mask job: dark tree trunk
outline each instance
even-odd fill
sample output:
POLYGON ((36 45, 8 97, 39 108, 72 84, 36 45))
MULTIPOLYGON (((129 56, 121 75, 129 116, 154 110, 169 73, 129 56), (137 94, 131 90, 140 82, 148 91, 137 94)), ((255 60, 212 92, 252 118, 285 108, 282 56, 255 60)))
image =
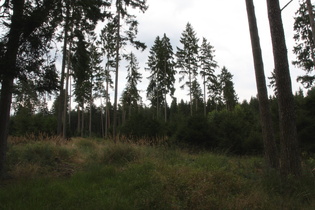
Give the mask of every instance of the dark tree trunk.
POLYGON ((63 123, 64 112, 64 105, 65 91, 64 87, 65 73, 66 61, 67 49, 68 39, 69 23, 70 11, 70 7, 69 3, 67 3, 66 8, 66 15, 64 31, 64 35, 63 52, 62 66, 61 71, 60 90, 59 102, 58 115, 57 134, 61 136, 63 136, 63 125, 64 121, 63 123))
POLYGON ((279 4, 279 0, 267 0, 267 4, 269 21, 272 41, 274 58, 275 67, 276 85, 278 92, 279 117, 280 123, 280 144, 281 148, 280 159, 280 171, 283 177, 290 174, 298 176, 301 175, 301 165, 300 154, 298 144, 295 113, 294 102, 291 83, 285 38, 280 8, 279 4))
POLYGON ((81 118, 80 107, 78 104, 77 112, 78 116, 77 127, 77 133, 78 135, 81 131, 81 123, 80 125, 81 121, 81 118))
POLYGON ((13 2, 13 12, 11 22, 11 26, 10 31, 8 37, 7 50, 5 56, 5 69, 3 69, 3 75, 1 91, 0 106, 0 175, 1 177, 5 175, 5 165, 7 145, 7 140, 9 129, 10 111, 11 107, 13 84, 14 78, 16 74, 16 63, 18 50, 20 41, 20 37, 22 33, 23 24, 23 20, 24 0, 17 0, 13 2))
POLYGON ((81 131, 81 137, 84 137, 84 122, 85 124, 84 119, 84 104, 83 102, 82 108, 82 112, 81 115, 82 113, 82 118, 81 131))
POLYGON ((258 94, 260 113, 261 122, 263 138, 264 146, 264 154, 266 163, 268 168, 272 168, 277 169, 279 168, 279 159, 276 145, 273 130, 272 123, 271 114, 269 106, 268 95, 266 85, 262 55, 261 51, 259 35, 257 25, 253 0, 246 0, 246 3, 248 18, 250 33, 252 46, 252 50, 254 62, 257 88, 258 94))
MULTIPOLYGON (((119 5, 118 16, 117 31, 116 48, 116 67, 115 82, 115 86, 114 107, 113 132, 113 138, 115 143, 116 143, 117 127, 117 110, 118 104, 117 106, 118 96, 118 78, 119 62, 120 58, 119 54, 120 46, 120 11, 120 7, 119 5)), ((121 4, 120 2, 119 4, 121 4)))

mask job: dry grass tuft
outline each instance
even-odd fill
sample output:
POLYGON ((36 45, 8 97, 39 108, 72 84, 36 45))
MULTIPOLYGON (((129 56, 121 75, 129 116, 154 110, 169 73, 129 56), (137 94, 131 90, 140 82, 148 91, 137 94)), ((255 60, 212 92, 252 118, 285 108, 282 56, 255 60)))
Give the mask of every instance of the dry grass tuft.
POLYGON ((60 136, 56 135, 50 135, 46 133, 40 133, 37 135, 34 134, 34 133, 30 133, 24 136, 9 136, 8 139, 8 143, 14 145, 21 144, 25 144, 31 142, 52 142, 57 145, 66 144, 70 141, 68 140, 66 140, 60 136))

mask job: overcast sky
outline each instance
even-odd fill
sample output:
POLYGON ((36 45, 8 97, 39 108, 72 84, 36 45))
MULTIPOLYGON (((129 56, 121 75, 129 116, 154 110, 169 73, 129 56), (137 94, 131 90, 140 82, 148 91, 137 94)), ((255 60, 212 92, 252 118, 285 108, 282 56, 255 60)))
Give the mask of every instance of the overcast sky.
MULTIPOLYGON (((245 99, 248 100, 257 94, 248 24, 245 0, 147 0, 149 7, 147 11, 143 14, 138 12, 136 13, 139 24, 139 29, 138 38, 147 44, 148 48, 143 52, 139 52, 133 51, 137 56, 140 66, 140 71, 143 75, 142 83, 139 85, 139 89, 143 90, 142 95, 145 103, 149 104, 145 97, 145 91, 148 84, 147 77, 149 73, 144 70, 150 50, 156 37, 161 36, 165 33, 170 39, 175 53, 177 47, 182 47, 179 41, 181 34, 189 21, 201 41, 204 36, 215 48, 215 58, 221 68, 217 72, 224 66, 234 75, 233 83, 240 102, 245 99)), ((266 7, 266 0, 254 0, 255 9, 263 55, 265 71, 266 76, 269 76, 274 67, 269 25, 266 7)), ((292 83, 294 92, 298 90, 301 85, 296 82, 297 75, 303 75, 303 71, 298 69, 290 64, 295 58, 292 52, 294 43, 293 38, 293 18, 299 6, 299 0, 294 0, 287 8, 283 10, 282 15, 288 51, 292 83)), ((179 90, 179 82, 177 79, 175 96, 179 99, 188 100, 187 94, 189 89, 179 90)), ((120 80, 119 92, 121 93, 124 87, 123 85, 126 75, 125 64, 121 64, 119 80, 120 80)), ((280 0, 281 8, 291 0, 280 0)), ((269 95, 273 94, 269 89, 269 95)))

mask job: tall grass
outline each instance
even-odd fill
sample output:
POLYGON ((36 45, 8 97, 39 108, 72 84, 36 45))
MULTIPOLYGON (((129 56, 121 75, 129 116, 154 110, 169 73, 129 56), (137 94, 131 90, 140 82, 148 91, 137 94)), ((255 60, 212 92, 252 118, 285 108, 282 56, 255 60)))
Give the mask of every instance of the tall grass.
POLYGON ((164 146, 153 147, 148 145, 123 142, 115 143, 98 139, 87 139, 79 138, 59 144, 49 141, 11 142, 8 157, 9 169, 12 179, 0 181, 0 209, 315 209, 315 189, 314 176, 311 171, 312 161, 305 162, 305 174, 301 180, 293 179, 284 184, 276 173, 270 172, 268 177, 264 172, 262 158, 258 157, 234 157, 206 152, 193 153, 175 148, 170 149, 164 146))

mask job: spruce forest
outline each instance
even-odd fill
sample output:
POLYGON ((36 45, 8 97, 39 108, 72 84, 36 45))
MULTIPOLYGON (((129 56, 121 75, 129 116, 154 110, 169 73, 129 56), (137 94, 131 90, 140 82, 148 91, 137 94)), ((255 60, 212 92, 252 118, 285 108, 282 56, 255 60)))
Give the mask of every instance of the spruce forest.
MULTIPOLYGON (((150 0, 3 0, 0 9, 0 80, 1 84, 0 107, 0 199, 0 209, 23 209, 22 204, 10 202, 9 196, 15 198, 14 186, 20 186, 17 191, 24 194, 23 187, 18 180, 30 179, 33 184, 52 178, 54 184, 45 187, 50 188, 63 186, 68 189, 81 184, 94 198, 98 197, 96 185, 108 190, 97 173, 103 173, 104 179, 116 186, 113 196, 101 202, 76 204, 76 192, 66 191, 74 196, 58 206, 62 209, 67 208, 103 209, 108 206, 117 209, 142 209, 286 209, 293 208, 310 209, 315 206, 315 137, 315 89, 314 85, 315 51, 315 8, 310 0, 301 0, 299 9, 294 15, 294 47, 295 61, 288 60, 282 21, 279 0, 266 0, 267 4, 274 63, 274 70, 271 77, 266 77, 263 61, 253 0, 245 0, 252 51, 253 67, 258 93, 249 100, 240 101, 234 85, 234 76, 229 69, 229 63, 218 63, 216 59, 216 49, 206 37, 198 35, 189 21, 182 30, 176 47, 165 30, 158 34, 151 34, 152 46, 137 37, 139 23, 135 14, 144 13, 150 8, 150 0), (289 63, 306 72, 302 75, 297 78, 290 78, 289 63), (140 66, 138 54, 146 50, 150 51, 144 66, 140 66), (304 88, 292 93, 291 79, 300 82, 304 88), (120 183, 131 182, 139 187, 119 188, 120 183), (176 97, 177 86, 186 92, 183 98, 176 97), (204 180, 211 182, 211 190, 201 185, 204 180), (254 182, 257 187, 257 193, 249 190, 254 182), (144 80, 147 85, 144 89, 139 89, 144 80), (64 181, 70 177, 74 177, 71 183, 64 181), (230 201, 224 201, 223 197, 229 197, 230 201), (8 196, 1 188, 8 190, 8 196), (267 93, 268 86, 273 92, 267 93), (231 189, 225 192, 222 188, 231 189)), ((53 196, 46 201, 32 203, 27 201, 26 206, 36 205, 38 209, 54 209, 53 203, 61 198, 53 196)), ((41 196, 31 191, 29 196, 41 196)))

